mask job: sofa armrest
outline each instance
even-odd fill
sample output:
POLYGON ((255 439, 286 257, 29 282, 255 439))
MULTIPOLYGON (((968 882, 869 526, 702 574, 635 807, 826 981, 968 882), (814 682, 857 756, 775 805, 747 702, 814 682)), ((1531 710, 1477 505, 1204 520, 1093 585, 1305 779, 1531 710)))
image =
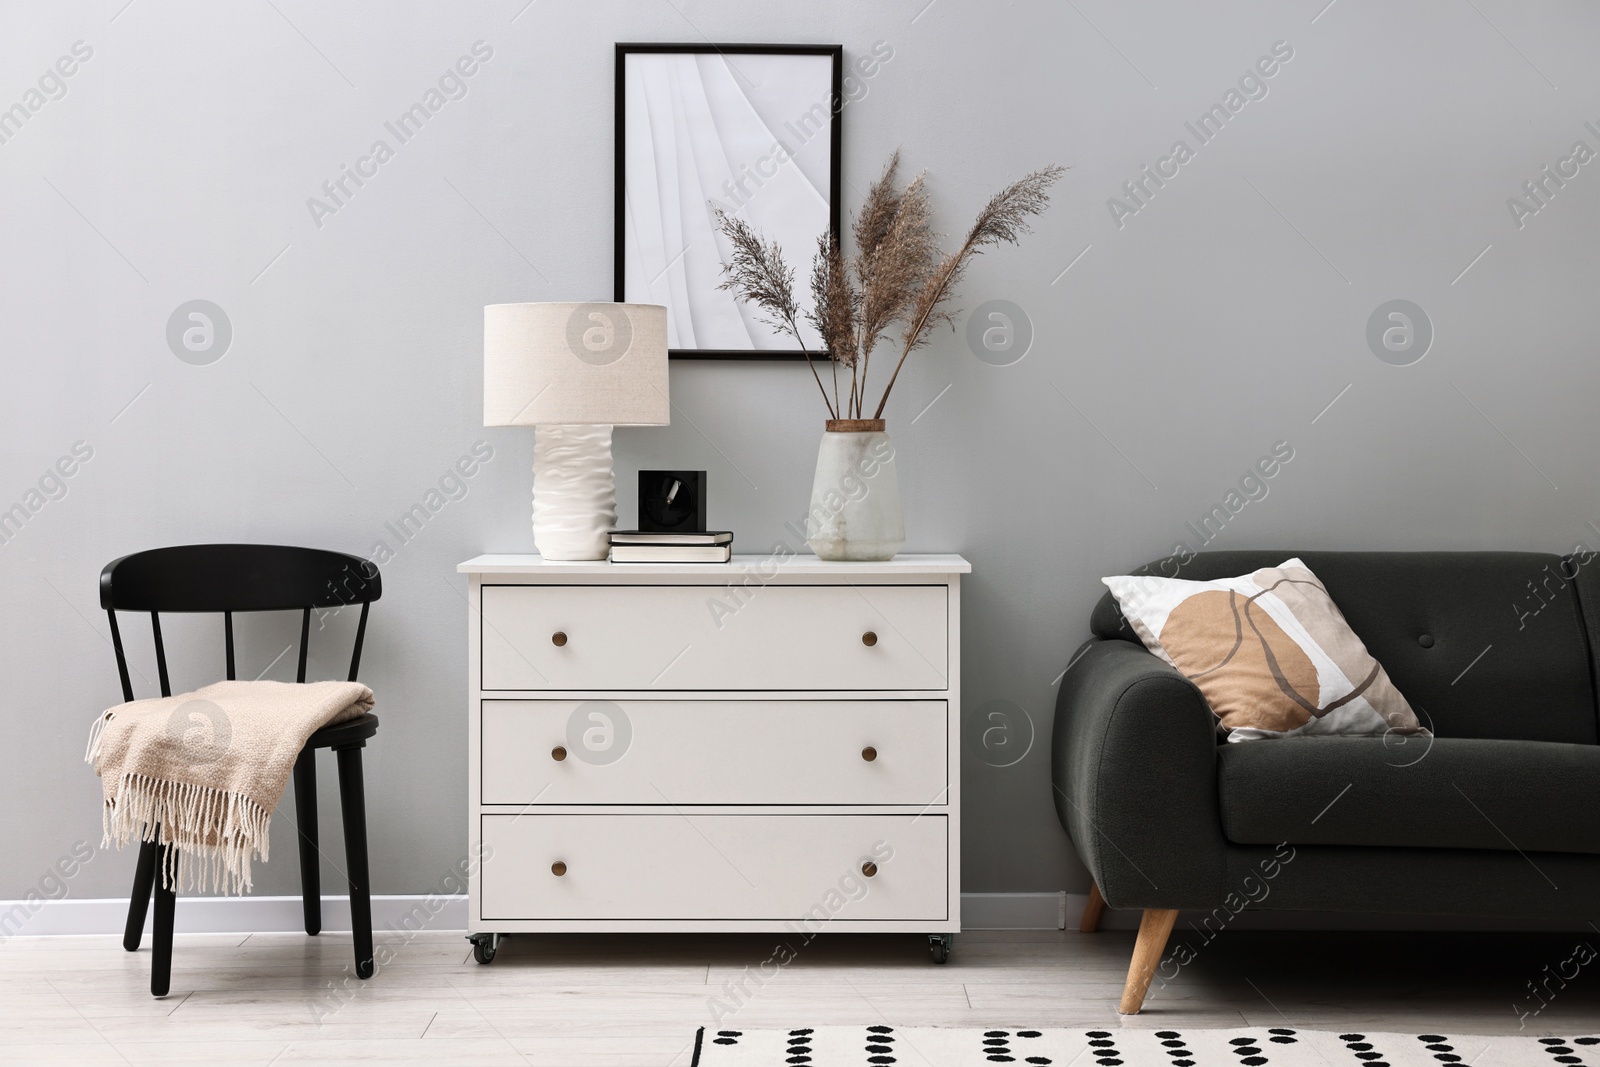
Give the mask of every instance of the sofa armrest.
POLYGON ((1060 819, 1109 906, 1120 908, 1211 907, 1225 895, 1225 846, 1218 795, 1215 718, 1196 686, 1165 662, 1131 641, 1092 639, 1078 650, 1059 688, 1052 743, 1053 797, 1060 819))

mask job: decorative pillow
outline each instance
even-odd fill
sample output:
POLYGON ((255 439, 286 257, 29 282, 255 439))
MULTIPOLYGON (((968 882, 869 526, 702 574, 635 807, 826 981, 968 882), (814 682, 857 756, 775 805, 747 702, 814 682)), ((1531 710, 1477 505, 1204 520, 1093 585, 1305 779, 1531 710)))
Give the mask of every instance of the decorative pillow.
POLYGON ((1122 576, 1102 578, 1144 646, 1196 683, 1231 741, 1299 735, 1424 733, 1412 708, 1348 624, 1321 582, 1298 558, 1244 576, 1205 582, 1149 576, 1122 576))

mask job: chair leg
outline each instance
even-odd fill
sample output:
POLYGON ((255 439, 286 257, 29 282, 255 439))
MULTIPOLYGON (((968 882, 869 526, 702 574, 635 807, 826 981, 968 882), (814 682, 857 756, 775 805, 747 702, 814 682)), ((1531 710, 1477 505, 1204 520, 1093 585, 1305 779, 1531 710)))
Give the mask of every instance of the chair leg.
POLYGON ((159 847, 158 871, 153 885, 154 905, 153 955, 151 973, 151 991, 153 996, 164 997, 169 992, 172 958, 174 917, 176 893, 176 865, 168 861, 177 859, 171 845, 159 847), (174 871, 174 887, 165 886, 163 874, 168 868, 174 871))
POLYGON ((142 841, 140 847, 122 946, 129 952, 136 952, 140 946, 155 877, 158 847, 154 842, 142 841))
POLYGON ((308 747, 299 754, 294 770, 294 787, 305 929, 308 935, 317 936, 321 931, 320 886, 320 854, 318 846, 318 820, 315 751, 308 747))
POLYGON ((1080 933, 1093 933, 1097 931, 1106 906, 1104 900, 1097 883, 1091 881, 1091 886, 1087 901, 1080 922, 1080 933))
POLYGON ((1130 1015, 1139 1013, 1167 942, 1178 915, 1178 909, 1144 909, 1142 919, 1119 1009, 1119 1014, 1130 1015))
POLYGON ((337 756, 347 864, 350 886, 350 906, 357 975, 363 980, 373 975, 373 943, 361 745, 335 749, 337 756))

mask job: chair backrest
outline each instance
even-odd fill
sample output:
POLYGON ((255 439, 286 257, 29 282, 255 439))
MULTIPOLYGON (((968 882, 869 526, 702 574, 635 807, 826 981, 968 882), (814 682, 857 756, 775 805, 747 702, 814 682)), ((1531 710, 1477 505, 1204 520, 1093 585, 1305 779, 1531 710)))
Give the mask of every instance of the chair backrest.
POLYGON ((233 623, 234 612, 302 610, 302 621, 297 681, 305 682, 312 609, 362 605, 348 678, 356 681, 370 604, 381 597, 381 576, 375 563, 346 553, 287 546, 238 544, 173 546, 140 552, 115 560, 103 569, 100 580, 101 605, 107 611, 125 700, 135 699, 117 619, 117 611, 150 612, 162 696, 172 695, 160 623, 160 613, 223 613, 227 678, 236 678, 233 623))
MULTIPOLYGON (((1599 738, 1590 628, 1584 617, 1584 586, 1591 580, 1574 558, 1532 553, 1488 551, 1354 552, 1251 550, 1200 552, 1178 567, 1175 559, 1157 561, 1131 572, 1201 581, 1241 575, 1298 556, 1320 578, 1347 621, 1423 719, 1439 736, 1550 741, 1595 744, 1599 738)), ((1107 592, 1094 609, 1090 628, 1098 637, 1139 641, 1107 592)))

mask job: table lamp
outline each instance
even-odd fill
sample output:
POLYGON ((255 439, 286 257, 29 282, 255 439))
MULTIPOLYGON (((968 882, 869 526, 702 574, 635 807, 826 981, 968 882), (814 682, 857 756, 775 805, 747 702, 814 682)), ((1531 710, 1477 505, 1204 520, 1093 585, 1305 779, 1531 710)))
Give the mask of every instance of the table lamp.
POLYGON ((611 444, 613 425, 656 426, 670 423, 666 307, 647 303, 501 303, 485 307, 484 372, 484 426, 536 426, 532 519, 535 544, 544 560, 605 560, 616 516, 611 444))

